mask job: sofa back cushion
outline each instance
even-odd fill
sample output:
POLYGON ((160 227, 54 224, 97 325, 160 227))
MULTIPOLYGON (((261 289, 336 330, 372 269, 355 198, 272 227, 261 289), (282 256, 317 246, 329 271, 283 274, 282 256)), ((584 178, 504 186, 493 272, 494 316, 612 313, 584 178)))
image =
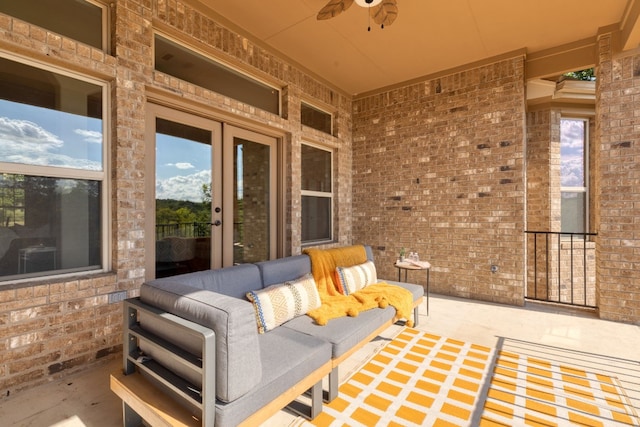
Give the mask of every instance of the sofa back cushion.
POLYGON ((367 258, 368 261, 374 261, 373 251, 370 245, 364 245, 367 258))
POLYGON ((259 262, 255 264, 260 270, 262 277, 263 287, 267 287, 276 284, 282 284, 288 281, 293 281, 311 272, 311 265, 309 255, 298 255, 267 261, 259 262))
MULTIPOLYGON (((193 285, 193 275, 181 275, 170 278, 154 280, 143 284, 140 291, 140 298, 143 302, 212 329, 215 333, 216 347, 215 357, 216 375, 216 397, 223 402, 231 402, 245 394, 260 383, 262 369, 257 327, 253 305, 242 296, 242 299, 226 295, 193 285), (185 281, 186 276, 191 276, 185 281)), ((225 272, 217 273, 225 269, 207 272, 217 278, 206 282, 227 289, 229 284, 221 281, 225 278, 236 284, 243 276, 255 285, 255 277, 261 277, 257 267, 247 264, 248 269, 235 269, 240 271, 239 278, 233 278, 225 272), (248 274, 252 266, 253 274, 248 274)), ((142 327, 167 338, 174 342, 185 337, 166 336, 171 331, 155 330, 151 322, 144 324, 141 320, 142 327)), ((198 343, 179 342, 185 348, 198 355, 198 343)), ((201 280, 196 280, 195 284, 203 284, 201 280)))
POLYGON ((215 270, 206 270, 183 274, 154 280, 150 282, 155 284, 179 282, 197 289, 207 290, 237 298, 244 299, 247 292, 257 290, 263 288, 260 272, 256 266, 252 264, 242 264, 215 270))

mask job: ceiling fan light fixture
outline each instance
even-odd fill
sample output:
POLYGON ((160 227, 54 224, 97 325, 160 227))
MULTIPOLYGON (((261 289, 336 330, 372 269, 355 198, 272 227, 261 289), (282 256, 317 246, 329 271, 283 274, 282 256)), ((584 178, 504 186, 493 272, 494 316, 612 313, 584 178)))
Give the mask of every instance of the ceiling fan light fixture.
POLYGON ((381 0, 355 0, 355 3, 360 6, 366 8, 373 7, 381 3, 383 1, 381 0))

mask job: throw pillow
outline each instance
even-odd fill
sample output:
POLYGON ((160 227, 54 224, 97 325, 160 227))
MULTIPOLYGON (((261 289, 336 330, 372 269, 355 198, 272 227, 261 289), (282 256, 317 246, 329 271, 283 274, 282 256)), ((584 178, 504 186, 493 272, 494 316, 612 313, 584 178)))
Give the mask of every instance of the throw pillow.
POLYGON ((375 265, 372 261, 366 261, 368 262, 350 267, 336 267, 336 275, 343 294, 348 295, 369 285, 377 282, 377 277, 375 265))
POLYGON ((320 298, 315 281, 310 273, 293 281, 273 285, 263 289, 255 291, 251 291, 246 294, 248 300, 253 303, 259 332, 264 333, 294 318, 305 314, 310 310, 320 307, 321 303, 320 298))

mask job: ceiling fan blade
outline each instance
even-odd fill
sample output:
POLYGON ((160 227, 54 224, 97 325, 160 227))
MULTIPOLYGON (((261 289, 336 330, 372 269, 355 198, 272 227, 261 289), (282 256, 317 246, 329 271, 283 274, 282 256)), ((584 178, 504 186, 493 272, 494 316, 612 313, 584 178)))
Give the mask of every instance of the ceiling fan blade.
POLYGON ((384 26, 390 26, 394 22, 397 17, 398 13, 398 9, 396 0, 384 0, 378 5, 370 10, 371 16, 376 24, 384 26))
POLYGON ((317 16, 317 20, 325 20, 336 16, 345 11, 352 5, 354 0, 330 0, 319 12, 317 16))

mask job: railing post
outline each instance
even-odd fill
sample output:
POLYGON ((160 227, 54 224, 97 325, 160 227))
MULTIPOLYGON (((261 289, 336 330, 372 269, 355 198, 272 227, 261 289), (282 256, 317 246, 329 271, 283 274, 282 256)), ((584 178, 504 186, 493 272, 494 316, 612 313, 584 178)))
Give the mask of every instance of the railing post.
POLYGON ((557 244, 557 248, 558 270, 558 303, 562 302, 560 297, 561 293, 561 235, 557 234, 558 238, 557 244))
MULTIPOLYGON (((588 304, 587 297, 587 266, 586 245, 586 235, 583 240, 583 278, 584 276, 583 285, 584 305, 586 306, 588 304)), ((595 275, 595 270, 594 273, 595 275)))
POLYGON ((538 273, 537 260, 538 255, 537 248, 537 234, 534 234, 534 295, 536 299, 538 298, 537 285, 537 271, 538 273))
MULTIPOLYGON (((571 233, 570 240, 571 245, 570 248, 570 267, 571 269, 570 274, 571 296, 571 304, 575 303, 574 302, 574 288, 573 284, 574 282, 573 278, 574 278, 573 274, 574 266, 573 260, 574 256, 573 245, 573 239, 574 235, 572 234, 571 233)), ((586 281, 586 276, 585 279, 586 281)))
POLYGON ((549 235, 545 233, 545 253, 546 275, 546 297, 548 300, 550 291, 549 284, 550 286, 549 267, 549 235))

